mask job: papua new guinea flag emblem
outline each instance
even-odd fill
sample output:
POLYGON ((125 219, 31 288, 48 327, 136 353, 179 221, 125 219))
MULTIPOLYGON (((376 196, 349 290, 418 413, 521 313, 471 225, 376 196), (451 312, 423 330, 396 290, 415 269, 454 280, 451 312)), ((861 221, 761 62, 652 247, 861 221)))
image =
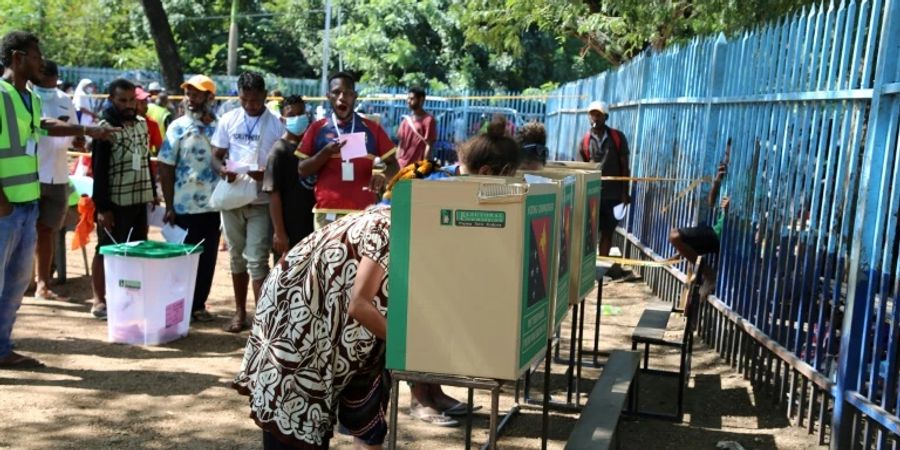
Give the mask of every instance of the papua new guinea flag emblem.
POLYGON ((528 306, 531 306, 547 297, 549 284, 549 257, 551 242, 551 238, 550 234, 552 217, 548 216, 536 217, 531 220, 531 232, 529 238, 529 247, 530 251, 529 260, 528 293, 528 306))

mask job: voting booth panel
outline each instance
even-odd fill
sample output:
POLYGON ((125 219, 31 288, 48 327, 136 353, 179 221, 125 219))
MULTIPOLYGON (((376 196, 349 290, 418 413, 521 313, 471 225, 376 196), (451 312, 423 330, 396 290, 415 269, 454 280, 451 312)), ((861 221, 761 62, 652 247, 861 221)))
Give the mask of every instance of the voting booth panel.
POLYGON ((391 369, 507 380, 515 380, 540 356, 548 336, 557 207, 559 187, 552 184, 529 185, 501 178, 461 177, 435 181, 417 180, 402 181, 393 189, 387 351, 387 367, 391 369))

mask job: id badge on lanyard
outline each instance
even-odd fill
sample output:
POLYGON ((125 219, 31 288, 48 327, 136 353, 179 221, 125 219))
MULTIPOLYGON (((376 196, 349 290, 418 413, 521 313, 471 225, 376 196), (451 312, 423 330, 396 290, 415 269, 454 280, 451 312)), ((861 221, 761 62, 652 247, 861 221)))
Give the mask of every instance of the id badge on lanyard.
MULTIPOLYGON (((352 182, 355 180, 354 173, 354 166, 353 161, 342 161, 341 167, 342 181, 347 182, 352 182)), ((332 122, 339 139, 342 134, 337 121, 336 115, 332 113, 332 122)), ((355 132, 355 117, 351 116, 351 134, 355 132)))
POLYGON ((140 152, 136 151, 132 151, 132 170, 135 171, 140 171, 141 169, 141 156, 140 152))

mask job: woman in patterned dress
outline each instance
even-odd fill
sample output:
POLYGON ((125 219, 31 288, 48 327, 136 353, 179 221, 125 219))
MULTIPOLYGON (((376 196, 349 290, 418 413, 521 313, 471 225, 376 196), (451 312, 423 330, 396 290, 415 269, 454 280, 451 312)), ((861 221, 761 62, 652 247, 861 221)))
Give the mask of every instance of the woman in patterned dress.
MULTIPOLYGON (((307 237, 286 254, 265 280, 240 370, 233 383, 236 390, 250 397, 251 417, 263 430, 264 449, 327 449, 336 422, 340 423, 341 432, 354 436, 355 449, 381 449, 387 430, 385 412, 389 396, 390 383, 384 366, 389 248, 390 206, 378 205, 335 222, 307 237)), ((519 147, 511 138, 489 132, 465 143, 459 151, 462 174, 503 175, 514 173, 519 164, 519 147)))

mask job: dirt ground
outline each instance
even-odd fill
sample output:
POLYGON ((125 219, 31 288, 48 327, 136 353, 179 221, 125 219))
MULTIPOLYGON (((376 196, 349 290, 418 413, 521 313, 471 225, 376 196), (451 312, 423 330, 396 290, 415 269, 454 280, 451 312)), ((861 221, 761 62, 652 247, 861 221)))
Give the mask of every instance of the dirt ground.
MULTIPOLYGON (((227 253, 220 252, 215 284, 208 304, 217 321, 193 326, 187 338, 155 348, 106 343, 106 323, 89 317, 90 286, 80 251, 68 251, 68 283, 54 288, 61 294, 72 297, 72 302, 38 302, 26 296, 13 334, 18 350, 42 359, 48 367, 33 371, 0 371, 0 449, 261 449, 261 433, 248 417, 247 400, 227 386, 240 363, 247 334, 233 335, 220 331, 233 308, 227 253)), ((718 441, 736 441, 748 450, 783 449, 819 449, 814 438, 790 424, 767 397, 757 397, 748 383, 722 363, 715 354, 698 341, 695 349, 692 379, 686 394, 686 416, 683 424, 641 419, 623 419, 619 429, 620 449, 715 449, 718 441)), ((605 286, 601 349, 628 348, 630 333, 651 293, 643 283, 612 282, 605 286)), ((399 449, 463 448, 464 428, 439 428, 419 422, 405 415, 410 393, 404 385, 400 391, 399 449)), ((539 449, 540 411, 524 410, 500 437, 499 447, 506 449, 539 449)), ((674 384, 671 380, 642 377, 642 405, 662 409, 673 406, 674 384)), ((551 412, 550 448, 562 449, 578 416, 551 412)), ((474 443, 486 442, 488 395, 476 391, 476 403, 485 407, 475 416, 474 443)), ((676 368, 677 354, 654 353, 652 361, 664 368, 676 368)), ((559 399, 565 387, 563 368, 556 364, 552 381, 559 399)), ((582 391, 587 393, 600 371, 585 368, 582 391)), ((513 385, 509 385, 501 398, 501 413, 513 405, 513 385)), ((589 302, 585 335, 591 339, 594 300, 589 302)), ((350 448, 348 437, 338 437, 333 448, 350 448)), ((449 392, 462 400, 466 391, 452 387, 449 392)), ((672 318, 669 329, 677 330, 681 320, 672 318)))

